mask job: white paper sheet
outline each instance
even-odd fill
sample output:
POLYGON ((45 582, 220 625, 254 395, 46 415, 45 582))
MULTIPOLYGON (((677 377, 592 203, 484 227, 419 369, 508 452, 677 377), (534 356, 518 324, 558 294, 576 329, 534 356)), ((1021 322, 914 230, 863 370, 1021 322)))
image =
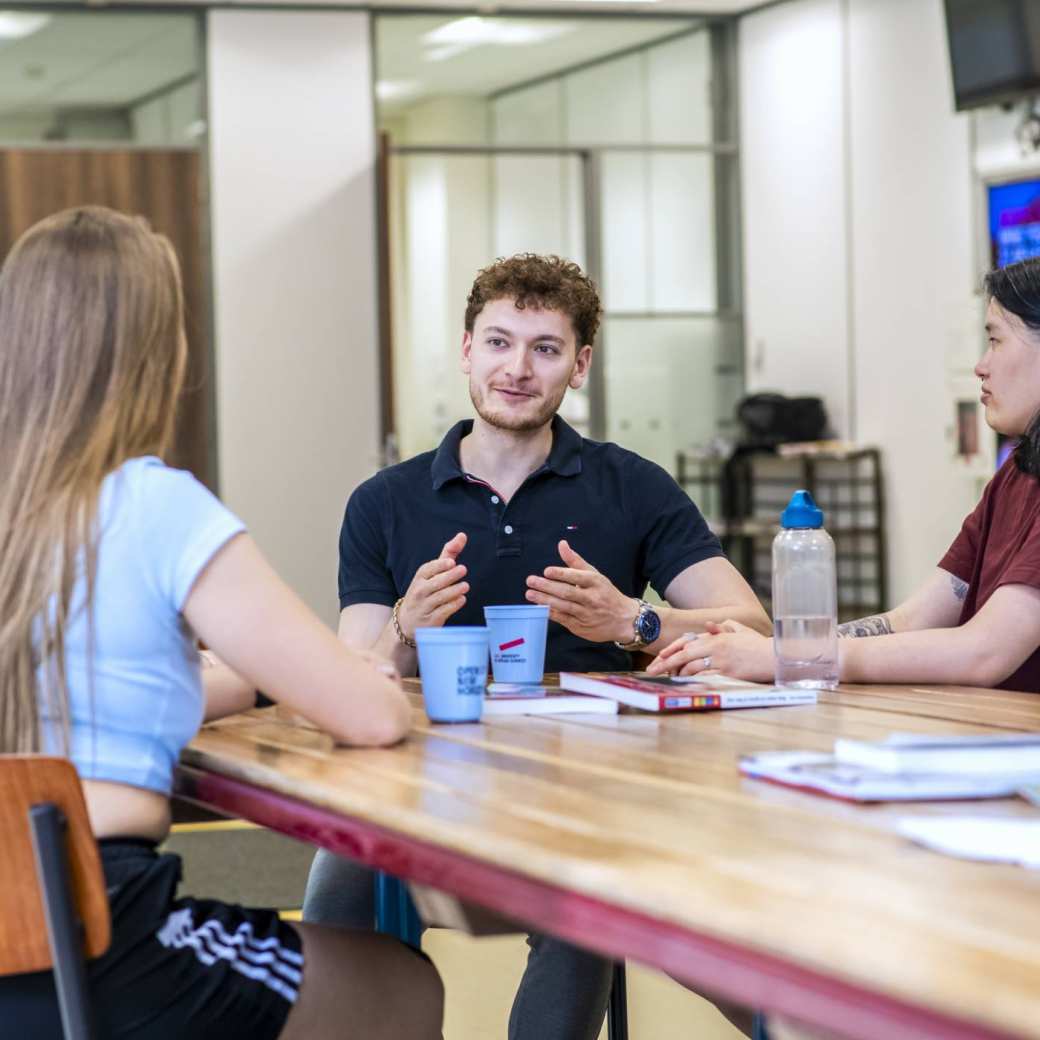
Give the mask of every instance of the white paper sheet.
POLYGON ((1010 820, 964 816, 950 817, 903 817, 897 823, 898 832, 911 840, 940 852, 967 859, 1016 864, 1035 869, 1040 867, 1040 818, 1010 820))

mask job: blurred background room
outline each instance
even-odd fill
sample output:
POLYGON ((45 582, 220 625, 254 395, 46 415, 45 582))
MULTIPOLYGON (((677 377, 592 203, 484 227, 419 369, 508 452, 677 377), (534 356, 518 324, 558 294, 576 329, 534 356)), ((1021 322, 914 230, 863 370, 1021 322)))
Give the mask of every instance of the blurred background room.
MULTIPOLYGON (((931 572, 996 466, 1000 444, 982 420, 973 368, 983 348, 981 277, 989 267, 1040 252, 1040 121, 1026 40, 1040 40, 1035 5, 962 0, 518 0, 476 6, 460 0, 354 5, 320 2, 84 4, 71 0, 0 8, 0 252, 43 214, 90 201, 145 215, 174 241, 185 272, 192 373, 182 406, 175 460, 215 488, 309 605, 334 624, 337 535, 348 493, 379 467, 430 449, 471 406, 458 363, 466 293, 477 269, 515 251, 554 252, 581 263, 600 285, 606 313, 588 387, 566 399, 562 415, 588 437, 612 440, 662 464, 690 491, 758 592, 768 595, 767 551, 781 501, 806 482, 816 488, 838 542, 840 612, 848 618, 900 601, 931 572), (994 54, 1009 66, 1002 79, 989 72, 994 54)), ((171 840, 187 856, 188 884, 231 898, 298 908, 311 851, 245 825, 187 822, 171 840), (246 883, 234 865, 263 857, 270 868, 246 883)), ((438 932, 429 945, 448 982, 448 1040, 499 1035, 525 952, 522 939, 473 940, 438 932)), ((736 1034, 704 1002, 655 975, 631 973, 633 1035, 724 1037, 736 1034)))

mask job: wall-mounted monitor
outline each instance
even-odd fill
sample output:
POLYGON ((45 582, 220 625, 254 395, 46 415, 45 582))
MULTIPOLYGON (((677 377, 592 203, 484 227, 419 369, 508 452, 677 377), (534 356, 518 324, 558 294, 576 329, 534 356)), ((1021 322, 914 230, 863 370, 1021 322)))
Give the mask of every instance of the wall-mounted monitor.
POLYGON ((990 253, 990 266, 996 268, 1024 259, 1040 255, 1040 176, 1030 178, 990 184, 986 186, 990 253))
POLYGON ((1040 93, 1040 4, 1033 0, 945 0, 946 19, 956 110, 1012 101, 1030 93, 1040 93))

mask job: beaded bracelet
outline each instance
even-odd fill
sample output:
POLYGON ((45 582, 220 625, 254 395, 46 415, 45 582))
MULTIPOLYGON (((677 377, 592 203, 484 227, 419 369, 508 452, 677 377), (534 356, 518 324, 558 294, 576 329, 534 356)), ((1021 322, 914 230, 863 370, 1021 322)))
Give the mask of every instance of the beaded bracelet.
POLYGON ((409 647, 416 648, 416 642, 404 634, 399 621, 399 609, 403 601, 403 597, 398 599, 393 608, 392 617, 392 621, 395 632, 400 642, 409 647))

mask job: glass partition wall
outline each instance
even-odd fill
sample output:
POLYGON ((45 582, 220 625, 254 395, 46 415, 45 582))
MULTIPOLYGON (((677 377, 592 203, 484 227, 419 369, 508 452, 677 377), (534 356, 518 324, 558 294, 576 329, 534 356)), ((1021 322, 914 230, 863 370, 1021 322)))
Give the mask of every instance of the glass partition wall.
POLYGON ((217 478, 207 253, 208 229, 202 147, 205 135, 200 13, 77 11, 40 6, 0 12, 0 257, 4 256, 20 234, 41 218, 70 206, 97 204, 144 216, 171 240, 181 262, 190 358, 171 459, 214 487, 217 478))
POLYGON ((674 470, 676 451, 702 447, 731 432, 733 407, 743 390, 743 351, 739 299, 737 169, 732 24, 668 18, 509 18, 385 15, 376 24, 379 120, 389 143, 388 208, 395 432, 402 457, 433 447, 456 418, 469 412, 467 387, 457 365, 465 298, 475 271, 497 257, 523 251, 554 252, 579 262, 601 285, 605 315, 589 386, 566 401, 563 416, 588 435, 616 441, 674 470))
POLYGON ((0 11, 0 144, 167 146, 197 148, 204 133, 199 18, 195 13, 80 11, 37 5, 35 9, 0 11))

